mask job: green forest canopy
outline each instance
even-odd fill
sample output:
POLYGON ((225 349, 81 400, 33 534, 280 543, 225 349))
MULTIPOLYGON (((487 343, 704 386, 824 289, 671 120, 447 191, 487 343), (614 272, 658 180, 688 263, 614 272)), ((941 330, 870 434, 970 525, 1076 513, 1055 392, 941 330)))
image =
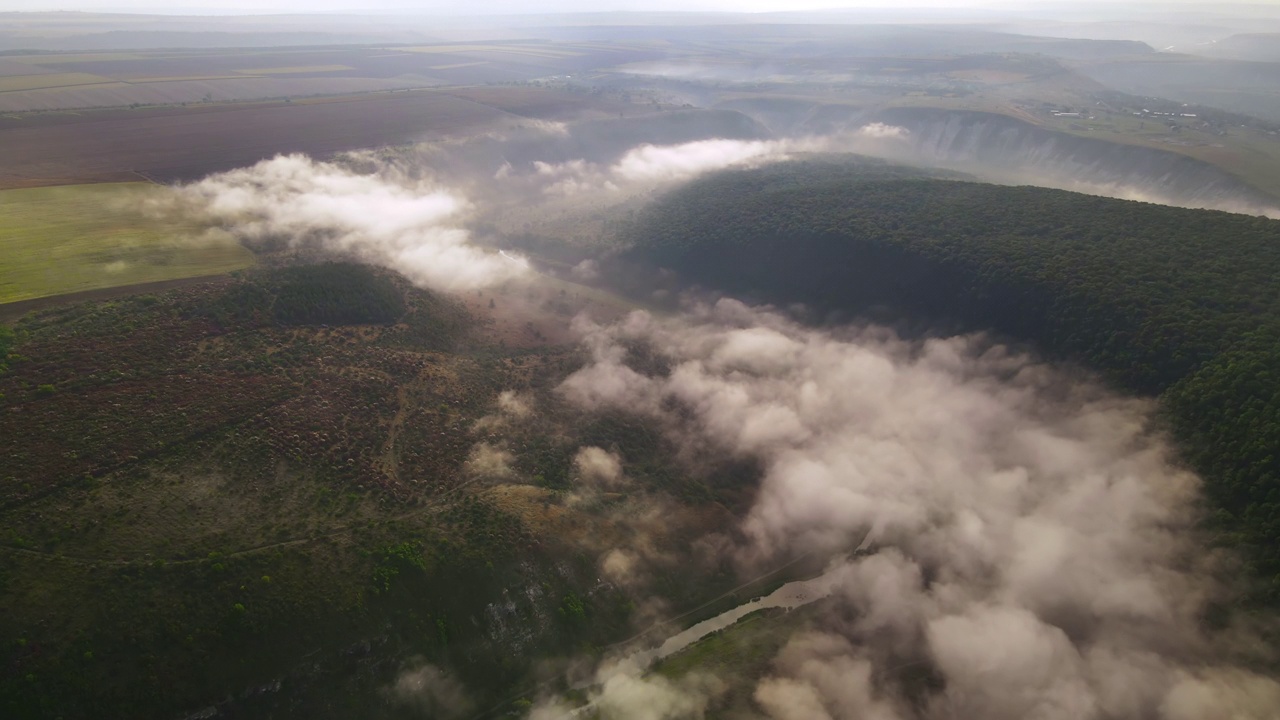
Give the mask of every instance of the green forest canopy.
POLYGON ((1270 602, 1280 603, 1280 276, 1280 221, 1214 211, 1181 209, 1032 187, 1014 187, 888 174, 883 169, 807 161, 712 175, 673 192, 646 210, 624 234, 632 255, 678 271, 691 280, 772 303, 804 302, 823 310, 855 311, 886 304, 918 316, 961 323, 963 327, 993 329, 1030 342, 1054 356, 1080 360, 1126 390, 1159 396, 1186 459, 1204 476, 1215 528, 1223 539, 1245 548, 1270 602))

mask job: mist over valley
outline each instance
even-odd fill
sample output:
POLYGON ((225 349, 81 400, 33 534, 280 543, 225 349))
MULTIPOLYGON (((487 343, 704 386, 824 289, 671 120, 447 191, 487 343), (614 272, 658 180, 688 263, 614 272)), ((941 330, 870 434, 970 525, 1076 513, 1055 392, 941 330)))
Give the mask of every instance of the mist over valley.
POLYGON ((0 715, 17 718, 585 718, 1268 720, 1279 717, 1280 381, 1280 127, 1270 112, 1266 46, 1248 35, 1280 30, 1271 8, 1042 7, 1032 13, 989 8, 425 16, 0 13, 0 715))

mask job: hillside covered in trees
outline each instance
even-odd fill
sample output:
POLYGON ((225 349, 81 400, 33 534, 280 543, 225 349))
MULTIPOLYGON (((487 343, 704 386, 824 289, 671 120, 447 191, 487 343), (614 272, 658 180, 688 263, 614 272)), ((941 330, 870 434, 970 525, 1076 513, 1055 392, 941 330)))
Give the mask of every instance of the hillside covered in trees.
MULTIPOLYGON (((0 329, 0 690, 1 718, 198 717, 421 718, 423 709, 386 688, 439 667, 477 699, 458 706, 506 712, 536 696, 549 658, 590 656, 634 634, 639 611, 628 589, 600 581, 596 544, 625 536, 649 515, 634 508, 663 503, 662 527, 644 531, 656 548, 685 547, 750 503, 755 474, 736 463, 703 463, 700 473, 681 468, 674 445, 653 422, 621 413, 584 413, 561 401, 554 388, 584 361, 578 347, 535 338, 532 323, 504 336, 497 311, 538 302, 564 304, 560 286, 487 292, 472 303, 417 288, 394 272, 347 262, 266 268, 155 293, 48 308, 0 329), (584 501, 578 456, 583 446, 612 449, 637 488, 584 501)), ((716 610, 759 593, 724 565, 710 572, 674 566, 655 579, 652 593, 674 608, 716 610)))
POLYGON ((1188 462, 1204 476, 1212 528, 1222 541, 1245 549, 1268 603, 1280 603, 1280 376, 1275 369, 1280 363, 1280 221, 1213 211, 1181 209, 1030 187, 1010 187, 896 174, 885 168, 808 161, 713 175, 675 191, 647 209, 625 233, 629 257, 673 269, 689 280, 755 300, 784 304, 802 302, 821 312, 847 317, 888 307, 911 318, 968 330, 989 329, 1029 342, 1050 356, 1081 361, 1124 390, 1158 396, 1188 462))

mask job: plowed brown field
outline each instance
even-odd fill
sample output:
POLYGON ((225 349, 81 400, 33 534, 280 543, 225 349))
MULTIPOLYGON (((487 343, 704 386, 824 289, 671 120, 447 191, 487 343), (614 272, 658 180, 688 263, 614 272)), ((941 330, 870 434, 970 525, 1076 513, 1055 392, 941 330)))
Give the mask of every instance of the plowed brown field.
POLYGON ((509 99, 497 88, 474 100, 460 96, 466 91, 405 91, 308 100, 294 102, 221 104, 58 114, 44 114, 0 117, 0 188, 136 179, 140 176, 160 181, 191 180, 213 172, 244 166, 279 153, 302 152, 321 156, 349 149, 421 141, 500 128, 528 117, 547 117, 549 109, 571 107, 586 110, 590 104, 566 94, 515 89, 509 99))

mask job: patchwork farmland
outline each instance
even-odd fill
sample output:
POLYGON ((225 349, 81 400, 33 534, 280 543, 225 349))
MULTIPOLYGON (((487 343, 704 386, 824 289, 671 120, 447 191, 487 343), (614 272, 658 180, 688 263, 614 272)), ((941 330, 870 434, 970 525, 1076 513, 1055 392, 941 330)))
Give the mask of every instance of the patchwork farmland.
POLYGON ((421 91, 369 94, 291 102, 219 104, 0 118, 0 189, 82 182, 101 182, 149 179, 163 182, 195 179, 209 173, 247 165, 279 153, 299 152, 321 155, 357 148, 430 140, 517 124, 529 118, 559 119, 581 114, 619 111, 618 106, 572 95, 515 88, 495 88, 486 92, 454 91, 421 91))
POLYGON ((604 45, 588 43, 515 43, 507 44, 450 44, 398 47, 189 50, 86 54, 43 53, 0 57, 0 112, 24 112, 120 106, 295 98, 350 93, 521 81, 660 57, 659 53, 644 45, 604 45))

